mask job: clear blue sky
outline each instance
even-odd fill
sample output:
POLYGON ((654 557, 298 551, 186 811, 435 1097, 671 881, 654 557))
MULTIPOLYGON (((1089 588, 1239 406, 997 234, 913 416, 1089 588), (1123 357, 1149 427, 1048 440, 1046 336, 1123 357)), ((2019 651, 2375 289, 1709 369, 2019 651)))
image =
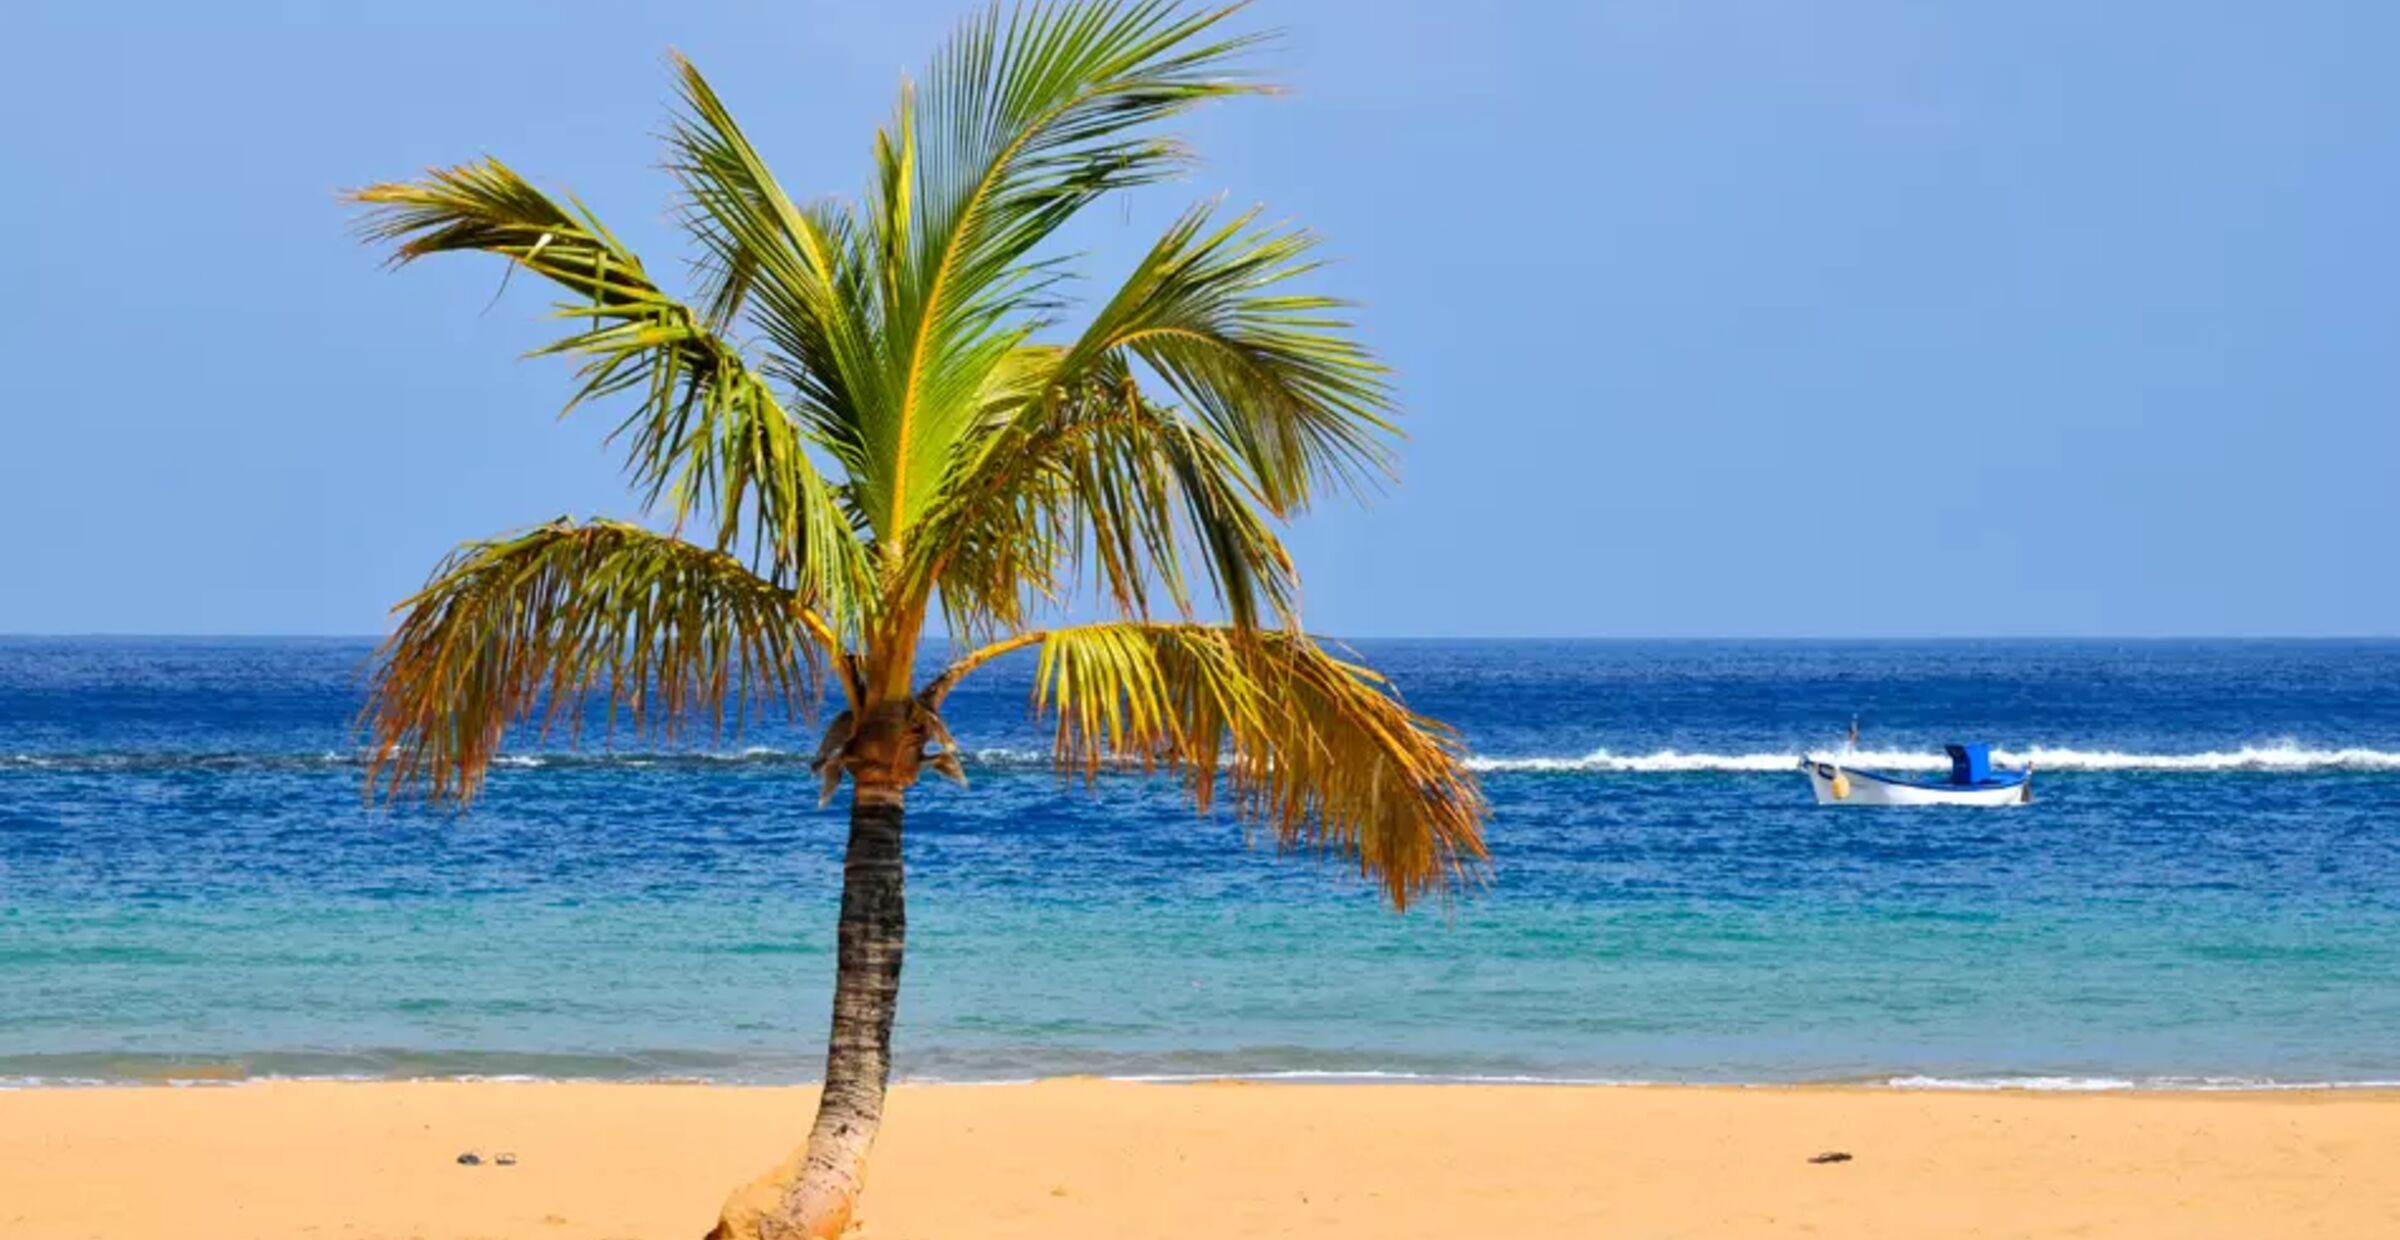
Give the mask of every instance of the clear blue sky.
MULTIPOLYGON (((1089 269, 1102 277, 1186 200, 1221 192, 1323 230, 1375 342, 1400 369, 1412 432, 1403 485, 1366 512, 1323 510, 1294 532, 1314 628, 1349 635, 2393 634, 2400 622, 2400 73, 2400 7, 2383 3, 2019 2, 1422 4, 1264 0, 1243 19, 1288 31, 1267 63, 1292 94, 1219 108, 1187 127, 1209 159, 1193 179, 1091 220, 1089 269)), ((335 190, 489 152, 587 199, 662 272, 676 253, 653 138, 670 91, 661 53, 678 46, 702 64, 796 192, 855 192, 899 74, 923 62, 961 3, 171 4, 94 3, 11 10, 0 214, 0 632, 370 633, 451 543, 560 514, 628 513, 598 418, 555 423, 563 370, 514 358, 539 339, 541 296, 522 281, 490 309, 498 267, 464 259, 387 275, 349 237, 335 190)))

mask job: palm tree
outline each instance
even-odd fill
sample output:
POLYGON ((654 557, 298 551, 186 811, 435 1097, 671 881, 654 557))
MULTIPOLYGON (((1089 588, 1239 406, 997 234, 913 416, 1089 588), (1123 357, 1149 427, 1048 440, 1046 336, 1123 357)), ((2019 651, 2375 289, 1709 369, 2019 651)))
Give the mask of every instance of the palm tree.
POLYGON ((1187 154, 1156 125, 1208 99, 1262 91, 1236 64, 1255 38, 1217 32, 1230 9, 1196 12, 1157 0, 1105 0, 992 10, 965 22, 875 139, 873 178, 860 203, 789 198, 698 70, 677 59, 680 107, 664 139, 698 273, 689 301, 669 295, 581 202, 560 203, 493 158, 355 191, 365 235, 400 263, 452 250, 493 253, 562 287, 565 334, 540 351, 580 362, 570 407, 613 398, 629 408, 614 432, 649 524, 562 519, 455 551, 411 599, 379 659, 368 707, 372 789, 469 801, 512 725, 580 721, 594 708, 665 741, 696 720, 735 725, 768 705, 806 713, 832 688, 841 697, 815 758, 825 799, 851 785, 831 1032, 820 1104, 805 1148, 727 1201, 717 1237, 837 1236, 850 1217, 883 1104, 903 949, 902 805, 922 766, 965 782, 941 706, 959 679, 1008 651, 1038 650, 1034 707, 1055 719, 1055 760, 1089 780, 1109 761, 1175 773, 1200 812, 1219 799, 1283 848, 1346 855, 1400 908, 1480 867, 1485 807, 1454 732, 1408 709, 1374 671, 1324 649, 1299 627, 1296 576, 1276 530, 1324 487, 1354 488, 1390 466, 1387 373, 1353 337, 1336 301, 1295 286, 1314 266, 1311 235, 1199 206, 1180 216, 1076 331, 1061 331, 1060 260, 1041 251, 1058 227, 1099 196, 1173 175, 1187 154), (958 657, 923 683, 913 680, 923 634, 937 609, 958 657), (1044 627, 1063 601, 1088 595, 1110 620, 1044 627))

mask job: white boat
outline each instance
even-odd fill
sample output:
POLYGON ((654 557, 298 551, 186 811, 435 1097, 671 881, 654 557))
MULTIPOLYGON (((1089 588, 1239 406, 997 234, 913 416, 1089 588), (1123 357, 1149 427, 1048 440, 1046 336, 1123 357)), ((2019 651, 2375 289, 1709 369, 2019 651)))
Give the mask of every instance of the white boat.
POLYGON ((1946 745, 1953 766, 1945 779, 1912 779, 1844 766, 1841 757, 1806 756, 1801 762, 1818 804, 1879 805, 1949 805, 1994 806, 2022 804, 2031 800, 2030 767, 2011 770, 1991 766, 1988 746, 1982 744, 1946 745))

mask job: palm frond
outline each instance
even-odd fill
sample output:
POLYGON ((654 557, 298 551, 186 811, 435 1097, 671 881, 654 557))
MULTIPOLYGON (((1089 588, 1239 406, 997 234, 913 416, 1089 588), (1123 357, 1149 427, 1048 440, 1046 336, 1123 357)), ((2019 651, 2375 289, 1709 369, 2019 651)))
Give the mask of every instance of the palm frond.
POLYGON ((1278 516, 1305 507, 1317 482, 1330 480, 1354 487, 1389 471, 1392 400, 1385 369, 1353 336, 1339 299, 1294 290, 1290 282, 1317 269, 1313 234, 1259 226, 1255 209, 1216 224, 1211 207, 1193 208, 1161 237, 1061 360, 1059 382, 1069 385, 1132 354, 1157 372, 1195 410, 1210 432, 1245 464, 1257 489, 1278 516))
POLYGON ((696 509, 715 516, 719 550, 741 543, 746 527, 751 553, 774 564, 770 572, 826 615, 846 620, 858 607, 859 553, 837 495, 808 457, 800 431, 762 379, 701 315, 658 289, 635 258, 586 210, 563 208, 497 159, 430 171, 421 181, 375 184, 350 195, 368 209, 361 231, 372 242, 392 244, 395 263, 458 250, 494 253, 566 287, 574 296, 558 304, 559 316, 588 324, 535 352, 580 357, 579 387, 566 407, 630 392, 638 402, 611 436, 625 441, 627 464, 646 509, 667 508, 678 526, 696 509))
POLYGON ((718 95, 691 61, 675 58, 684 107, 668 132, 669 167, 683 188, 683 222, 701 244, 702 297, 708 321, 721 332, 734 324, 747 306, 775 348, 770 370, 797 394, 794 411, 828 450, 855 474, 863 465, 856 407, 883 403, 872 259, 848 210, 830 201, 800 206, 790 199, 718 95))
POLYGON ((979 638, 992 631, 1023 627, 1031 604, 1059 601, 1088 582, 1120 615, 1147 620, 1156 591, 1187 621, 1194 616, 1196 592, 1184 558, 1197 554, 1208 594, 1238 628, 1256 628, 1266 616, 1288 623, 1297 607, 1298 579, 1243 462, 1204 428, 1175 409, 1153 404, 1123 365, 1102 364, 1074 390, 1049 389, 1018 410, 1004 410, 961 466, 965 476, 949 482, 917 553, 938 578, 953 633, 979 638))
POLYGON ((424 589, 401 605, 402 623, 381 650, 363 720, 371 744, 369 783, 392 795, 419 788, 435 801, 472 799, 512 722, 535 721, 545 732, 562 719, 579 730, 592 693, 605 692, 609 724, 625 716, 637 730, 672 739, 689 721, 705 717, 719 730, 769 701, 805 709, 823 656, 797 594, 758 577, 732 557, 636 526, 606 521, 578 524, 562 519, 517 536, 467 545, 445 560, 424 589))
POLYGON ((878 140, 877 200, 869 215, 887 314, 888 402, 860 408, 860 437, 875 465, 859 475, 878 534, 894 544, 931 504, 955 443, 974 417, 988 374, 1038 325, 1041 294, 1052 268, 1026 260, 1030 252, 1087 203, 1113 189, 1147 183, 1174 172, 1185 160, 1180 144, 1143 130, 1208 98, 1260 89, 1233 76, 1229 63, 1255 37, 1201 38, 1232 10, 1187 12, 1169 0, 1029 5, 972 17, 936 57, 921 92, 905 91, 893 124, 878 140))
POLYGON ((1220 780, 1238 818, 1272 835, 1280 847, 1348 855, 1397 907, 1478 874, 1486 854, 1480 827, 1487 808, 1454 731, 1405 707, 1375 671, 1332 656, 1304 635, 1181 624, 1113 623, 1055 630, 1014 644, 1038 640, 1040 655, 1034 690, 1035 710, 1056 715, 1055 757, 1062 767, 1092 777, 1107 763, 1125 761, 1181 772, 1195 805, 1205 812, 1218 794, 1220 780))

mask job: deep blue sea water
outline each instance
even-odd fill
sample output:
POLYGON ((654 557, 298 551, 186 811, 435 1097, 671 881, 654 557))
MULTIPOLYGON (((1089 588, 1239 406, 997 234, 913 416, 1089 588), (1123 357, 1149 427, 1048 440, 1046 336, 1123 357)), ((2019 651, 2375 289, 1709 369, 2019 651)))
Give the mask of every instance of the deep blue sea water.
MULTIPOLYGON (((1237 823, 1193 818, 1170 785, 1125 773, 1087 792, 1042 767, 1043 729, 1025 714, 1028 662, 996 664, 951 699, 974 786, 924 785, 908 819, 912 934, 898 1046, 901 1073, 915 1078, 1294 1073, 1719 1081, 2254 1083, 2400 1081, 2400 642, 1373 642, 1360 649, 1472 742, 1494 810, 1489 884, 1397 917, 1342 866, 1247 847, 1237 823), (1802 750, 1835 746, 1855 713, 1872 761, 1931 768, 1942 740, 1977 737, 2037 764, 2035 803, 2002 810, 1817 808, 1792 763, 1802 750)), ((467 816, 364 804, 351 724, 370 647, 359 641, 0 639, 0 1080, 489 1074, 778 1080, 811 1078, 822 1050, 843 813, 817 809, 804 728, 773 723, 684 752, 656 752, 630 736, 572 757, 529 737, 467 816)))

